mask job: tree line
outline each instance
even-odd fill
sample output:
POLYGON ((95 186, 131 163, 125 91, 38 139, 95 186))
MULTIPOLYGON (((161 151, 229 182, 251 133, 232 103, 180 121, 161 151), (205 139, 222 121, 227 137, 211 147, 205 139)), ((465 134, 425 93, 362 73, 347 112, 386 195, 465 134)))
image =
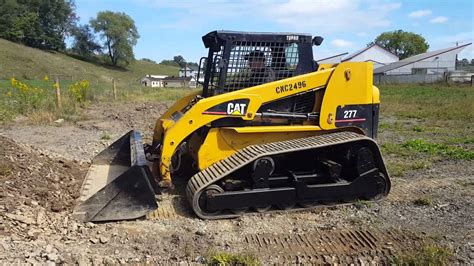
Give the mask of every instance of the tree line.
POLYGON ((91 19, 88 24, 80 25, 75 10, 76 6, 74 0, 0 0, 0 37, 15 42, 40 49, 71 52, 84 58, 98 60, 105 58, 107 62, 115 66, 122 65, 127 65, 134 60, 133 48, 140 36, 132 18, 123 12, 102 11, 97 14, 96 18, 91 19), (73 37, 72 48, 66 49, 65 41, 66 37, 73 37))

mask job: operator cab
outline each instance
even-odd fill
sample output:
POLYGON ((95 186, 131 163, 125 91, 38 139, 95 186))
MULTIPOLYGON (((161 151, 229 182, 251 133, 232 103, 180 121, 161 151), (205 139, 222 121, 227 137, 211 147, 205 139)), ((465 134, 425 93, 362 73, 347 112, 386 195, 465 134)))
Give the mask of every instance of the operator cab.
POLYGON ((199 66, 199 74, 204 69, 204 80, 201 84, 203 88, 203 97, 207 97, 246 88, 311 72, 318 69, 313 60, 312 45, 320 45, 323 39, 319 36, 312 39, 311 35, 296 33, 257 33, 230 31, 213 31, 202 37, 205 47, 209 49, 208 56, 201 58, 199 66))

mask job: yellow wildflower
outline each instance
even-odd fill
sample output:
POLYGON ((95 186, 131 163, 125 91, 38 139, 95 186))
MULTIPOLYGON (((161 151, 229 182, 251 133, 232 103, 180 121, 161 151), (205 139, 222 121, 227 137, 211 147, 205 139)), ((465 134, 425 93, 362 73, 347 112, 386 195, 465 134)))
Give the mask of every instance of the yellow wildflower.
POLYGON ((9 90, 7 94, 10 98, 12 96, 12 92, 10 91, 9 90))
POLYGON ((17 80, 13 77, 11 79, 11 85, 14 86, 17 84, 17 80))
POLYGON ((49 79, 48 75, 45 75, 43 80, 45 81, 49 81, 49 79))

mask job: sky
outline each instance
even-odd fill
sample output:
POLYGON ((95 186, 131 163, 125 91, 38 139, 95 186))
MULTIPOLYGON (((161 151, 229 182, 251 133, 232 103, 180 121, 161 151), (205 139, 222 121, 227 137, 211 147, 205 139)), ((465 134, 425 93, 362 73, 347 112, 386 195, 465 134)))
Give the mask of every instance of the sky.
MULTIPOLYGON (((402 29, 420 34, 426 39, 430 46, 429 51, 467 43, 474 42, 474 0, 407 0, 399 1, 377 0, 252 0, 233 1, 223 0, 218 1, 162 0, 76 0, 76 12, 82 24, 88 23, 90 19, 96 17, 98 12, 107 10, 126 13, 135 21, 140 37, 134 50, 136 59, 147 58, 160 62, 165 59, 171 59, 176 55, 182 55, 188 62, 196 62, 207 53, 202 43, 201 37, 212 30, 225 30, 267 32, 286 32, 309 33, 314 36, 318 35, 324 37, 323 45, 314 48, 314 58, 319 59, 346 52, 351 53, 363 48, 382 32, 402 29)), ((459 54, 459 58, 474 58, 474 43, 466 48, 459 54)))

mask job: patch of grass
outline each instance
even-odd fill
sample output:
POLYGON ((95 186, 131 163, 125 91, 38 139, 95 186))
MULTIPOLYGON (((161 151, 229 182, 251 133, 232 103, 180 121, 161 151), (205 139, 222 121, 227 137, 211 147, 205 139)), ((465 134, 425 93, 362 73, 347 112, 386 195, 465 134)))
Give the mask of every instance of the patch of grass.
POLYGON ((421 265, 449 265, 453 257, 453 251, 449 248, 433 245, 427 245, 420 250, 411 252, 404 254, 400 254, 392 258, 391 259, 390 263, 396 265, 414 265, 412 266, 421 265))
POLYGON ((421 197, 413 201, 414 204, 420 206, 431 206, 433 204, 433 200, 432 197, 428 196, 424 197, 421 197))
POLYGON ((432 121, 445 120, 454 120, 464 123, 470 123, 474 122, 474 105, 471 103, 474 102, 474 94, 470 86, 464 86, 460 85, 450 86, 438 84, 426 85, 380 85, 381 97, 381 112, 387 114, 394 115, 398 117, 407 118, 428 119, 432 121))
POLYGON ((103 140, 107 141, 111 139, 113 137, 107 132, 103 132, 100 137, 101 140, 103 140))
POLYGON ((474 137, 472 136, 465 136, 461 137, 453 137, 446 140, 446 143, 449 144, 474 144, 474 137))
POLYGON ((196 89, 180 88, 156 88, 137 86, 132 89, 128 90, 123 90, 119 91, 119 100, 129 102, 143 102, 156 100, 159 101, 175 101, 187 95, 196 91, 196 89))
POLYGON ((0 164, 0 177, 7 177, 12 174, 12 170, 11 166, 4 164, 0 164))
POLYGON ((387 169, 390 175, 394 177, 400 177, 405 175, 407 168, 405 164, 398 163, 394 162, 389 162, 387 165, 387 169))
POLYGON ((387 164, 388 171, 392 177, 401 177, 405 175, 407 171, 413 170, 417 170, 428 169, 432 166, 431 162, 427 160, 415 160, 417 161, 403 162, 395 162, 389 161, 387 164))
POLYGON ((474 151, 468 150, 458 147, 449 146, 444 144, 428 142, 428 141, 421 139, 415 139, 413 140, 409 140, 402 144, 402 147, 419 152, 426 153, 433 155, 439 155, 450 158, 457 159, 474 160, 474 151))
POLYGON ((234 254, 226 252, 210 252, 207 257, 207 264, 210 265, 223 265, 221 266, 230 265, 260 265, 260 263, 257 258, 253 255, 247 254, 234 254))
POLYGON ((407 156, 411 154, 410 151, 405 148, 399 144, 388 142, 390 143, 385 143, 381 145, 382 151, 385 154, 392 154, 396 155, 407 156))

